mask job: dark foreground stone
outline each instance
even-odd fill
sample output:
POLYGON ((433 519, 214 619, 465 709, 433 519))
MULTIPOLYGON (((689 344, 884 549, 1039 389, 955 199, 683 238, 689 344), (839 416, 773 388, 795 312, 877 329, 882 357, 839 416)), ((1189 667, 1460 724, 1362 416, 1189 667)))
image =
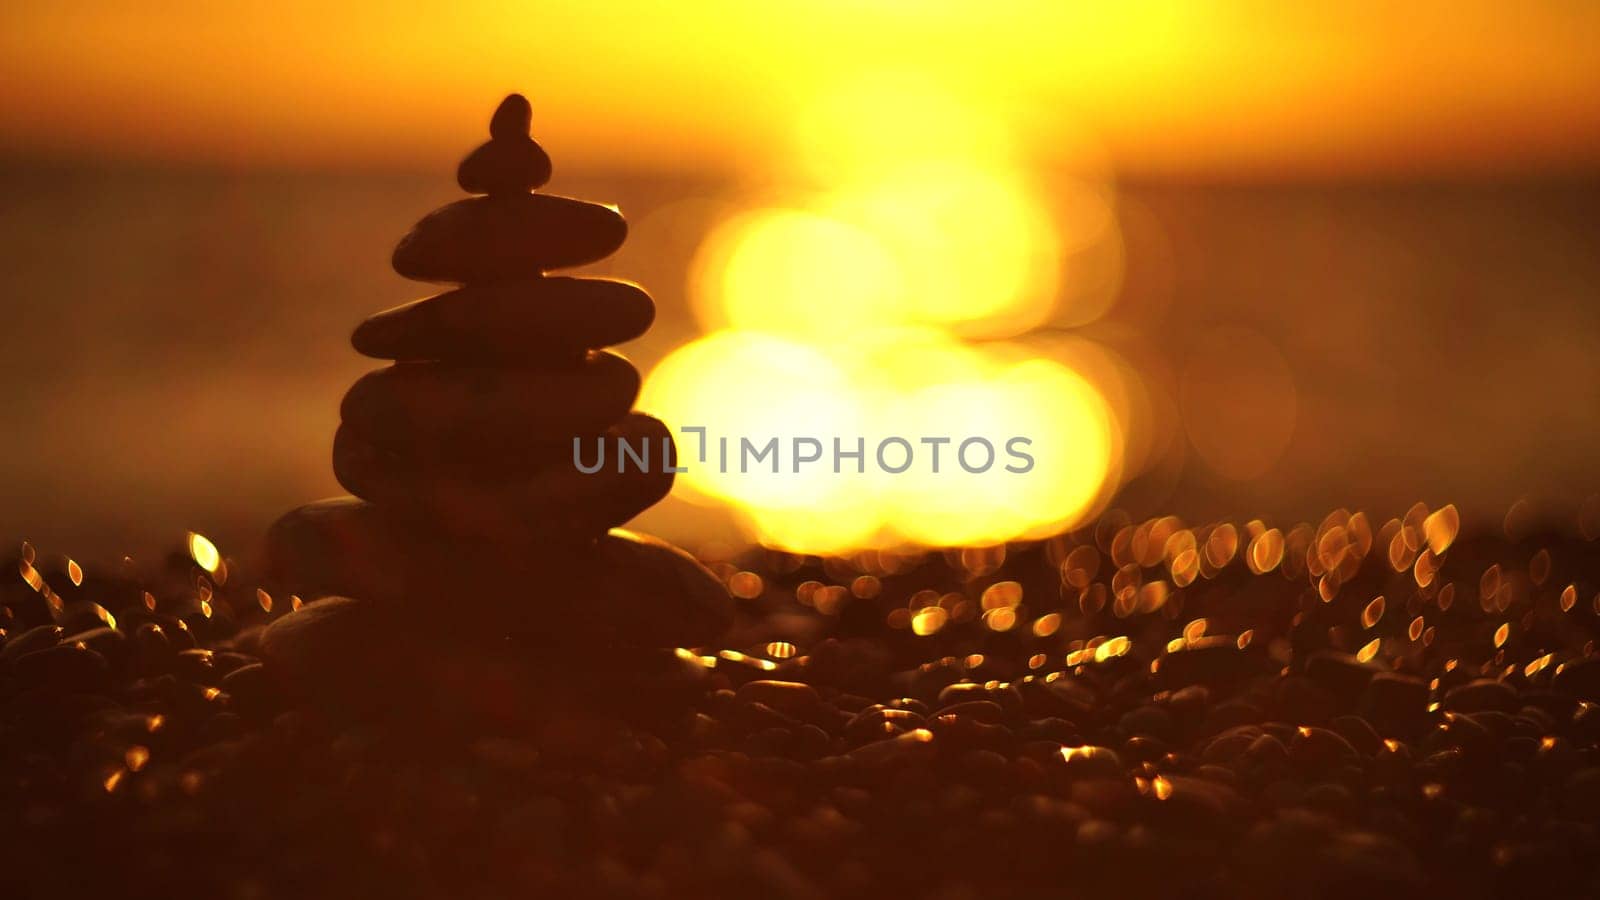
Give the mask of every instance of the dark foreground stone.
POLYGON ((732 601, 722 584, 687 553, 651 537, 615 529, 592 540, 532 542, 465 540, 418 522, 399 518, 366 502, 348 496, 306 505, 282 517, 268 534, 268 569, 281 589, 309 597, 341 595, 408 610, 443 628, 482 629, 492 636, 511 634, 533 646, 555 647, 599 641, 633 647, 675 647, 716 641, 732 620, 732 601))

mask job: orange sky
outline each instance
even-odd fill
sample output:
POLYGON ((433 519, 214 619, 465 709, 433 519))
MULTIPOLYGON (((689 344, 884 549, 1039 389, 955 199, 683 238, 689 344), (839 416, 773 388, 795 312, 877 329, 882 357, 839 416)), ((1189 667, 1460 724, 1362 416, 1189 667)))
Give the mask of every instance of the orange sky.
POLYGON ((274 166, 435 166, 458 156, 503 91, 521 89, 535 101, 537 132, 562 166, 702 170, 757 163, 788 139, 795 108, 815 92, 882 71, 917 73, 1005 115, 1041 162, 1063 161, 1086 132, 1122 171, 1224 174, 1348 174, 1593 168, 1600 157, 1600 5, 1586 0, 1535 3, 1346 1, 1337 3, 1197 2, 1094 3, 933 0, 810 0, 806 2, 413 3, 358 0, 329 7, 305 0, 232 3, 63 0, 10 8, 0 29, 0 138, 8 152, 274 166))

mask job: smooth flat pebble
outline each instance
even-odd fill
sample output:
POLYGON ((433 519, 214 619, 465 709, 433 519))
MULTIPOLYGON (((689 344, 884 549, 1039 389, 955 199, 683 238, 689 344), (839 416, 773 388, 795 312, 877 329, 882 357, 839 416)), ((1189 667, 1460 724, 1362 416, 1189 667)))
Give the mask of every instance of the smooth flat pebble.
POLYGON ((472 360, 484 358, 519 360, 555 352, 593 349, 628 341, 645 333, 655 318, 654 302, 642 288, 624 281, 566 277, 547 277, 470 285, 374 314, 357 327, 350 340, 357 351, 372 357, 399 360, 472 360))
POLYGON ((478 470, 467 458, 433 466, 367 443, 344 427, 335 440, 334 467, 339 483, 359 497, 421 519, 464 537, 533 539, 566 535, 596 535, 623 524, 668 494, 675 474, 664 463, 671 433, 658 419, 632 412, 599 439, 581 440, 580 454, 585 466, 597 465, 596 444, 604 448, 605 464, 592 473, 577 469, 570 441, 547 456, 531 456, 519 471, 501 457, 490 471, 478 470), (643 469, 630 459, 619 468, 617 457, 622 442, 648 457, 643 469))
MULTIPOLYGON (((494 437, 479 436, 470 441, 457 440, 449 436, 411 436, 398 440, 392 436, 380 443, 357 427, 343 422, 335 432, 333 455, 334 474, 345 484, 346 475, 359 477, 359 471, 378 466, 390 469, 415 471, 423 474, 485 479, 513 479, 555 464, 573 465, 573 436, 582 441, 581 447, 588 448, 611 429, 590 429, 559 437, 506 433, 494 437)), ((353 494, 360 492, 346 484, 353 494)))
POLYGON ((557 440, 607 427, 625 417, 637 395, 641 380, 637 369, 620 354, 596 351, 569 369, 506 368, 442 363, 402 363, 368 373, 351 387, 340 406, 341 418, 376 443, 390 445, 418 440, 499 441, 507 436, 557 440))
POLYGON ((623 244, 628 230, 622 215, 611 207, 560 196, 540 194, 509 194, 460 200, 440 208, 421 219, 396 247, 391 261, 396 272, 413 280, 462 283, 531 277, 550 270, 587 264, 607 257, 623 244))

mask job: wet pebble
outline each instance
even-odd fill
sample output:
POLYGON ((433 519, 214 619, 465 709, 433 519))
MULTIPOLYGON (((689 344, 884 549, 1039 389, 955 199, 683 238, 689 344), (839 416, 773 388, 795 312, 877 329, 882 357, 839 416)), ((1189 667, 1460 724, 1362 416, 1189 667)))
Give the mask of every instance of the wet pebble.
POLYGON ((1024 707, 1023 697, 1017 687, 1009 683, 998 682, 983 683, 959 682, 945 687, 939 691, 937 698, 937 706, 941 708, 968 701, 987 701, 997 705, 1007 717, 1021 712, 1024 707))
POLYGON ((4 647, 0 649, 0 664, 14 664, 19 658, 32 652, 56 646, 63 636, 63 630, 58 626, 52 624, 37 626, 8 637, 4 647))
POLYGON ((984 722, 974 718, 939 713, 930 719, 928 727, 939 739, 941 745, 956 749, 993 749, 1008 748, 1015 744, 1015 735, 1007 726, 984 722))
POLYGON ((1600 702, 1600 657, 1586 657, 1568 661, 1560 665, 1552 680, 1553 689, 1585 701, 1600 702))
POLYGON ((1083 744, 1081 730, 1072 722, 1056 717, 1047 717, 1030 720, 1018 729, 1017 735, 1020 740, 1042 740, 1051 741, 1063 745, 1075 746, 1083 744))
POLYGON ((1286 777, 1294 761, 1288 748, 1280 738, 1273 734, 1263 733, 1256 737, 1237 757, 1237 768, 1250 772, 1257 780, 1266 780, 1286 777))
POLYGON ((135 667, 142 674, 159 674, 170 670, 175 661, 176 653, 161 625, 155 622, 146 622, 139 625, 133 635, 133 655, 135 667))
POLYGON ((1156 662, 1155 674, 1160 684, 1174 689, 1199 684, 1225 688, 1261 671, 1261 664, 1254 653, 1240 648, 1233 637, 1214 635, 1187 642, 1180 648, 1163 654, 1156 662))
POLYGON ((1361 714, 1380 734, 1404 737, 1417 734, 1425 724, 1426 709, 1429 699, 1429 688, 1422 679, 1397 673, 1378 673, 1368 683, 1361 702, 1361 714))
POLYGON ((1377 753, 1383 740, 1373 726, 1361 717, 1347 715, 1336 717, 1330 721, 1329 727, 1347 740, 1362 756, 1369 757, 1377 753))
POLYGON ((126 635, 115 628, 102 626, 63 637, 63 643, 80 644, 100 654, 115 669, 120 669, 128 660, 130 652, 126 635))
POLYGON ((280 698, 277 685, 263 663, 253 662, 233 669, 221 678, 220 687, 234 699, 234 708, 243 714, 254 716, 264 716, 276 711, 280 698))
POLYGON ((1489 710, 1504 712, 1515 712, 1517 708, 1517 699, 1515 690, 1505 683, 1490 679, 1478 679, 1455 687, 1446 692, 1443 699, 1442 707, 1453 712, 1472 713, 1489 710))
POLYGON ((1172 740, 1175 736, 1175 724, 1171 715, 1168 711, 1156 705, 1144 705, 1123 715, 1119 722, 1120 727, 1130 735, 1152 737, 1165 740, 1172 740))
POLYGON ((774 680, 754 680, 741 685, 735 693, 739 700, 749 703, 760 703, 794 718, 805 720, 814 717, 822 705, 821 699, 814 688, 807 684, 774 680))
POLYGON ((1115 776, 1121 774, 1123 767, 1122 760, 1116 752, 1104 747, 1087 745, 1065 748, 1061 754, 1065 773, 1071 778, 1091 778, 1115 776))
POLYGON ((111 680, 110 666, 104 656, 80 643, 64 643, 25 653, 15 658, 13 663, 15 676, 19 684, 40 689, 63 693, 99 693, 109 688, 111 680))
POLYGON ((1347 739, 1331 729, 1312 726, 1304 726, 1297 729, 1287 748, 1290 760, 1305 773, 1316 775, 1327 774, 1344 765, 1358 762, 1360 755, 1347 739))
POLYGON ((1373 664, 1361 662, 1353 655, 1331 651, 1319 651, 1311 655, 1306 662, 1305 671, 1307 677, 1326 691, 1333 698, 1339 709, 1350 710, 1355 708, 1374 677, 1382 670, 1373 664))
POLYGON ((862 743, 889 737, 926 726, 926 719, 921 715, 910 710, 875 706, 862 711, 850 719, 844 729, 844 737, 853 743, 862 743))
POLYGON ((1007 719, 1005 711, 998 703, 991 700, 981 699, 954 702, 940 708, 934 715, 939 716, 951 716, 989 724, 999 724, 1007 719))
POLYGON ((874 768, 895 764, 909 764, 931 761, 934 751, 934 733, 926 729, 915 729, 884 740, 868 743, 849 752, 842 758, 848 763, 869 768, 874 768))

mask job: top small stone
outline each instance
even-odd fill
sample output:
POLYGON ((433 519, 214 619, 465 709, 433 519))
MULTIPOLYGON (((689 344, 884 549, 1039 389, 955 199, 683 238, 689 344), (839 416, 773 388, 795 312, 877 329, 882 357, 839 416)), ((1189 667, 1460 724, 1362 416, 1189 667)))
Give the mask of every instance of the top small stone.
POLYGON ((497 195, 523 193, 535 190, 548 182, 552 172, 551 162, 545 151, 530 136, 531 106, 521 94, 511 94, 504 99, 491 117, 490 126, 491 139, 478 147, 462 160, 457 171, 457 183, 468 193, 497 195))
POLYGON ((531 106, 526 98, 519 94, 514 93, 507 96, 498 107, 491 118, 489 130, 492 138, 498 140, 506 140, 525 139, 531 137, 531 106))

